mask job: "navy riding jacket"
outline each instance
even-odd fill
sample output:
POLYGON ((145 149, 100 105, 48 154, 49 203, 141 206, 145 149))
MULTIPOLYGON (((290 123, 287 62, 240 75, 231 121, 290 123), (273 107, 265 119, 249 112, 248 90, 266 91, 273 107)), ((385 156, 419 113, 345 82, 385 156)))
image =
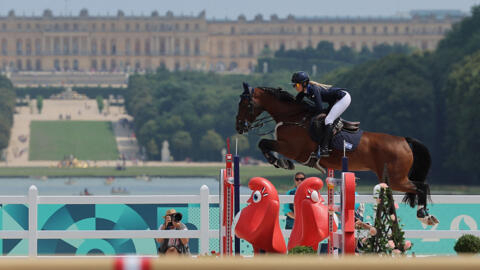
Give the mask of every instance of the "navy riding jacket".
POLYGON ((328 112, 334 104, 339 100, 345 96, 344 88, 331 87, 327 89, 313 84, 308 84, 306 92, 302 92, 296 95, 296 101, 302 100, 304 96, 305 96, 314 102, 316 109, 316 113, 320 113, 323 109, 322 102, 329 103, 328 112))

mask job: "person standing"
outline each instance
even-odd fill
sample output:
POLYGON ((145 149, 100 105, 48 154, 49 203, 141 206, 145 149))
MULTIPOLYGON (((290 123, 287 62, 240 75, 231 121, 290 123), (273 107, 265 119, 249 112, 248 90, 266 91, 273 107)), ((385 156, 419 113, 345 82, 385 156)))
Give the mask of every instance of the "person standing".
MULTIPOLYGON (((284 211, 286 216, 286 220, 285 229, 293 229, 294 219, 295 221, 294 204, 292 203, 284 205, 284 211)), ((297 172, 294 177, 294 188, 288 190, 286 194, 289 195, 295 195, 297 188, 304 179, 305 181, 305 174, 302 172, 297 172)))
MULTIPOLYGON (((189 255, 190 253, 188 245, 189 239, 187 238, 171 238, 167 239, 161 238, 157 238, 156 240, 160 245, 158 250, 159 254, 172 255, 177 255, 181 254, 185 255, 189 255)), ((175 209, 168 209, 164 217, 165 221, 158 230, 188 230, 185 224, 181 223, 182 214, 175 211, 175 209)))

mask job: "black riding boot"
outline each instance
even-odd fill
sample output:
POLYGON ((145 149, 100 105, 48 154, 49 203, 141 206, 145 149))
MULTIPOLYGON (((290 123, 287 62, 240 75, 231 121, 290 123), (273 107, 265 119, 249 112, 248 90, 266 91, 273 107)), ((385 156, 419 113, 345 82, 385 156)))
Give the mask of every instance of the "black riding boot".
POLYGON ((329 157, 329 145, 333 135, 333 124, 329 124, 325 126, 325 133, 323 137, 322 142, 320 146, 320 157, 329 157))

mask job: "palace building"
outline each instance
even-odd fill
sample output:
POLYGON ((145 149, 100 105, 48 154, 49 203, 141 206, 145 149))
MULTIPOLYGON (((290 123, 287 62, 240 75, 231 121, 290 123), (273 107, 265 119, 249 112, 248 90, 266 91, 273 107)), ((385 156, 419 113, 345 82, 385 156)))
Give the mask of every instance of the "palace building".
POLYGON ((346 45, 358 51, 365 47, 371 48, 382 43, 392 44, 404 44, 423 50, 433 50, 453 24, 467 15, 455 10, 423 11, 412 11, 408 16, 381 18, 367 18, 327 17, 301 18, 290 16, 283 18, 273 15, 267 20, 258 14, 253 20, 248 20, 242 15, 235 20, 210 20, 203 11, 196 16, 176 16, 171 12, 161 15, 155 11, 149 16, 127 16, 121 10, 114 16, 91 16, 85 8, 76 16, 54 16, 48 8, 41 16, 17 16, 14 11, 10 11, 7 16, 0 17, 0 68, 7 73, 67 71, 74 72, 126 72, 152 70, 162 66, 172 70, 194 70, 247 73, 253 69, 260 53, 266 49, 273 51, 280 49, 297 49, 316 46, 320 41, 328 41, 333 43, 336 50, 346 45))

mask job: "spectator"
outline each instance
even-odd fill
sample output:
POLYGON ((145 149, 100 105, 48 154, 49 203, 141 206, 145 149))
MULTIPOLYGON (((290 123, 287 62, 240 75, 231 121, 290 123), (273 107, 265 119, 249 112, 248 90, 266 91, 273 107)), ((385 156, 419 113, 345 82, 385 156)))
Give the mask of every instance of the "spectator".
MULTIPOLYGON (((294 210, 294 206, 293 204, 289 204, 284 206, 284 211, 286 216, 286 220, 285 229, 292 229, 293 227, 295 216, 294 210)), ((286 194, 289 195, 295 195, 297 188, 304 179, 305 181, 305 174, 302 172, 297 172, 294 177, 294 188, 290 189, 286 194)))
MULTIPOLYGON (((188 245, 189 239, 187 238, 157 238, 156 240, 160 245, 158 250, 159 254, 172 255, 177 255, 182 254, 186 255, 190 254, 188 245)), ((175 209, 168 209, 164 217, 164 222, 159 229, 162 230, 188 230, 186 226, 181 221, 182 217, 182 213, 177 213, 175 209)))

